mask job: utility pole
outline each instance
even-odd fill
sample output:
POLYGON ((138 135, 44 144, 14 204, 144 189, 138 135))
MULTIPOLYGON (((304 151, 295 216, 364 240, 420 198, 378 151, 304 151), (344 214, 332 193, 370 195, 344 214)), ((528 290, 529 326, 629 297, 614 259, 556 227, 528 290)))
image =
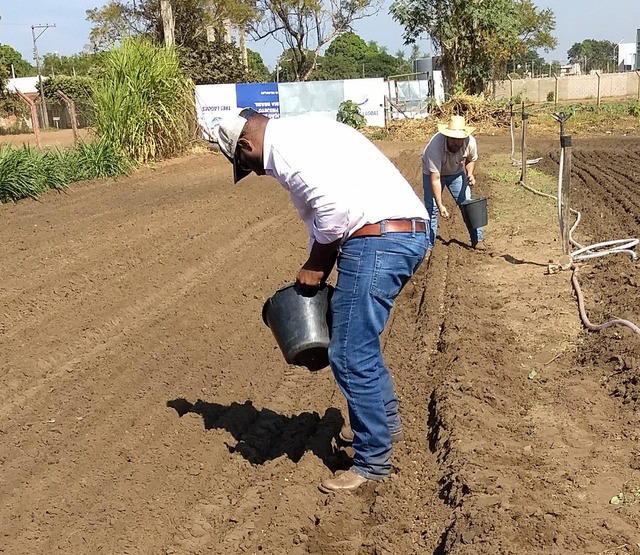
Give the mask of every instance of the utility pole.
POLYGON ((175 23, 170 0, 160 0, 161 13, 163 24, 164 38, 165 46, 169 47, 174 45, 174 33, 175 23))
POLYGON ((42 127, 47 129, 48 125, 46 105, 45 100, 45 96, 42 83, 42 78, 40 66, 40 60, 37 47, 37 40, 49 27, 56 27, 56 24, 41 24, 37 25, 31 25, 34 53, 34 57, 36 64, 41 100, 41 107, 42 127), (35 31, 36 29, 43 29, 36 37, 35 31))

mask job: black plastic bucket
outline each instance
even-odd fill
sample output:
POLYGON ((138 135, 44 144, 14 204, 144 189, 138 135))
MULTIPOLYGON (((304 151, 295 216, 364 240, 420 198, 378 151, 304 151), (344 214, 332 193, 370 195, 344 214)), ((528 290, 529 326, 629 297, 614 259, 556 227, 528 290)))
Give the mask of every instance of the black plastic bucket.
POLYGON ((306 367, 313 372, 326 367, 329 363, 328 352, 331 325, 330 318, 330 301, 334 288, 329 285, 325 285, 312 295, 304 294, 297 290, 293 284, 281 288, 265 302, 262 313, 263 321, 271 330, 282 352, 287 363, 306 367))
POLYGON ((460 206, 465 223, 469 229, 476 229, 487 225, 488 221, 487 204, 487 199, 483 196, 482 198, 466 200, 462 202, 460 206))

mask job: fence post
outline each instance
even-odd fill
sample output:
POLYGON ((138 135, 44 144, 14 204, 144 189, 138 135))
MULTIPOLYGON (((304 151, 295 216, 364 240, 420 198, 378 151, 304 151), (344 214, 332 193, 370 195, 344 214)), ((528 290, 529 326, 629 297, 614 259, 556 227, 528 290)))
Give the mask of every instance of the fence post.
POLYGON ((507 77, 510 83, 510 98, 513 99, 513 81, 509 74, 507 77))
POLYGON ((556 74, 555 71, 553 75, 555 79, 554 103, 554 108, 557 106, 559 89, 557 72, 556 74))
POLYGON ((640 99, 640 71, 636 70, 635 72, 638 77, 638 84, 637 97, 639 101, 640 99))
POLYGON ((32 122, 33 130, 35 137, 36 147, 40 147, 40 131, 37 111, 35 103, 29 98, 20 91, 16 89, 15 91, 22 100, 30 107, 32 122))
POLYGON ((601 93, 600 95, 601 89, 601 77, 600 72, 596 72, 597 80, 597 107, 600 107, 601 103, 601 93))
POLYGON ((55 91, 63 100, 66 104, 68 108, 71 122, 74 139, 74 143, 78 141, 78 134, 76 113, 75 106, 75 102, 71 99, 63 92, 61 90, 55 91))

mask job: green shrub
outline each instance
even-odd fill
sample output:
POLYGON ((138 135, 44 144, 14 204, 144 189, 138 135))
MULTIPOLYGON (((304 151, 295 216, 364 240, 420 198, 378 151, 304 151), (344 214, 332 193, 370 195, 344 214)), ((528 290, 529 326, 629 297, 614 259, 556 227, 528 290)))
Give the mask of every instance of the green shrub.
POLYGON ((34 147, 24 146, 20 148, 14 148, 9 145, 2 145, 0 149, 0 202, 14 201, 25 197, 36 198, 46 189, 46 180, 40 154, 34 147))
POLYGON ((340 104, 336 119, 340 122, 357 129, 366 126, 366 119, 361 113, 357 105, 352 100, 346 100, 340 104))
POLYGON ((104 142, 116 151, 120 151, 134 161, 142 163, 174 156, 184 151, 194 135, 195 119, 195 101, 193 84, 181 71, 176 53, 172 48, 157 47, 142 39, 132 39, 123 42, 122 46, 109 52, 105 58, 103 78, 99 80, 93 95, 93 127, 104 142))
POLYGON ((38 150, 30 146, 14 148, 9 145, 0 146, 0 202, 16 201, 25 198, 36 198, 49 189, 63 190, 71 183, 83 180, 115 176, 128 173, 133 169, 133 162, 113 147, 101 141, 80 143, 71 149, 38 150))
POLYGON ((546 100, 549 102, 553 102, 555 99, 555 95, 553 91, 551 91, 547 93, 546 100))

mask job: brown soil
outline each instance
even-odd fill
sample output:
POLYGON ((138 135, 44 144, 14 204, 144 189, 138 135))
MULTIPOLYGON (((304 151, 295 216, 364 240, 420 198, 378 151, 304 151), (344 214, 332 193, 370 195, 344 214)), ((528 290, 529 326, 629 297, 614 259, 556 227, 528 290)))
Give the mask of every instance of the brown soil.
MULTIPOLYGON (((231 186, 229 165, 217 155, 205 154, 171 161, 123 179, 76 184, 65 194, 49 193, 40 200, 0 206, 0 300, 0 392, 4 401, 0 410, 0 552, 12 555, 101 554, 455 554, 640 553, 640 468, 638 398, 640 371, 640 338, 626 327, 588 334, 581 325, 568 272, 546 275, 547 263, 560 255, 554 204, 515 185, 493 182, 488 175, 511 168, 508 136, 479 137, 482 160, 477 194, 487 194, 491 206, 487 253, 471 251, 458 213, 442 224, 435 254, 402 293, 383 341, 400 397, 406 440, 395 449, 392 478, 345 495, 324 495, 316 488, 321 479, 348 465, 348 453, 334 441, 346 414, 343 400, 328 369, 315 373, 286 365, 260 315, 264 300, 294 276, 306 253, 306 234, 283 190, 273 181, 251 177, 242 186, 231 186), (622 503, 609 502, 622 491, 622 503)), ((574 144, 574 203, 586 216, 575 237, 586 242, 638 235, 640 197, 637 168, 640 142, 609 138, 574 144)), ((590 318, 597 323, 612 314, 639 322, 639 267, 621 254, 582 265, 580 276, 590 318)), ((421 186, 419 155, 422 143, 380 143, 418 190, 421 186)), ((547 169, 554 172, 554 139, 535 139, 547 169)))
MULTIPOLYGON (((43 147, 57 147, 62 148, 73 144, 74 140, 73 131, 69 129, 58 130, 52 129, 48 129, 40 131, 40 145, 43 147)), ((0 135, 0 144, 7 143, 15 146, 28 145, 35 146, 35 137, 32 132, 28 134, 6 135, 0 135)), ((89 129, 78 129, 78 139, 85 140, 91 136, 89 129)))

